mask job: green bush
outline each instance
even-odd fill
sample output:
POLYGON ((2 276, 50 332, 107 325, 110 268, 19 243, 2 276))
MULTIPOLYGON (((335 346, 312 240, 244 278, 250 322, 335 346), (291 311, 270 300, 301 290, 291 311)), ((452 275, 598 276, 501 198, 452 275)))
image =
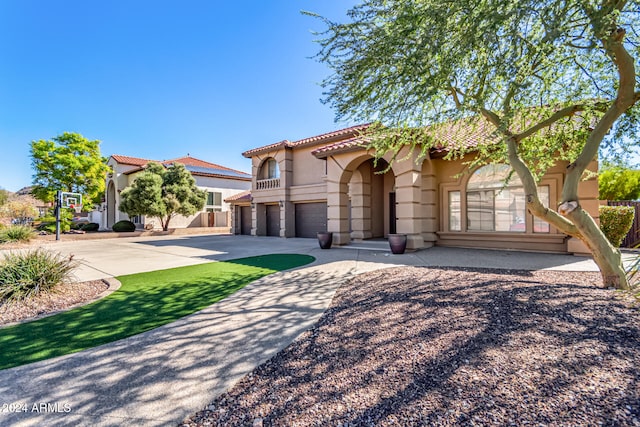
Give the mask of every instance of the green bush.
POLYGON ((79 228, 83 231, 90 232, 99 230, 99 224, 95 223, 85 223, 79 228))
POLYGON ((135 231, 136 227, 135 224, 130 221, 124 220, 114 223, 111 229, 115 232, 130 232, 135 231))
POLYGON ((633 223, 635 212, 634 206, 600 206, 599 210, 600 218, 600 228, 614 247, 619 247, 625 237, 629 231, 633 223))
POLYGON ((73 260, 73 256, 65 257, 59 254, 41 249, 37 249, 32 251, 6 254, 0 265, 0 301, 15 301, 25 299, 51 289, 60 284, 71 279, 71 274, 77 263, 73 260))
POLYGON ((11 242, 27 242, 35 235, 34 230, 30 226, 22 225, 15 225, 4 229, 0 230, 0 243, 11 242))
MULTIPOLYGON (((56 224, 55 220, 52 222, 48 222, 44 221, 37 227, 38 231, 45 231, 48 233, 52 234, 56 233, 56 224)), ((66 222, 61 222, 60 228, 60 232, 65 233, 63 232, 68 232, 70 229, 70 223, 66 222)))
MULTIPOLYGON (((45 231, 51 234, 56 233, 56 218, 54 214, 55 210, 51 208, 47 216, 40 218, 41 224, 37 227, 38 231, 45 231)), ((72 215, 73 215, 69 209, 61 209, 60 214, 60 233, 68 232, 71 228, 72 222, 72 215)))

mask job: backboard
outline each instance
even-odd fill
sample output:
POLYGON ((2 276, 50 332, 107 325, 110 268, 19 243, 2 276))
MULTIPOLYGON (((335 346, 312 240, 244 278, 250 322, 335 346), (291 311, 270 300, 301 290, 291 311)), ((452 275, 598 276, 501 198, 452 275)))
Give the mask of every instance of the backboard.
POLYGON ((61 192, 61 206, 67 208, 76 209, 82 207, 82 194, 78 193, 66 192, 61 192))

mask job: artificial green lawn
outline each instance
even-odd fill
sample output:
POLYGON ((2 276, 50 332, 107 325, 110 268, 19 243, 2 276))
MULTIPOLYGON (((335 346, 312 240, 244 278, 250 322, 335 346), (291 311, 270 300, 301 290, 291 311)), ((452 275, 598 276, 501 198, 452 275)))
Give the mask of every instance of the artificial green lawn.
POLYGON ((251 282, 269 274, 307 264, 315 259, 309 255, 275 254, 233 260, 224 262, 215 262, 123 276, 116 278, 123 284, 116 292, 96 302, 62 313, 23 324, 0 328, 0 370, 41 360, 76 352, 114 341, 156 328, 202 309, 228 296, 251 282))

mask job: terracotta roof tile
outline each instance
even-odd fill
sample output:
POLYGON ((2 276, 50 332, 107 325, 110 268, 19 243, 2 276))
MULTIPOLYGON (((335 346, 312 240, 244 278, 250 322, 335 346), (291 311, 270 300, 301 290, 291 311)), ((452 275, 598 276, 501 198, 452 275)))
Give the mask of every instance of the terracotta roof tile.
POLYGON ((225 202, 249 202, 251 199, 251 192, 252 191, 249 190, 236 194, 224 199, 225 202))
POLYGON ((360 149, 367 145, 368 139, 361 137, 355 137, 347 140, 341 141, 328 145, 320 147, 312 152, 312 156, 313 155, 319 158, 324 158, 331 153, 339 151, 341 152, 360 149))
MULTIPOLYGON (((483 144, 491 144, 499 142, 499 138, 495 134, 495 129, 490 123, 476 116, 451 121, 426 127, 434 138, 436 142, 431 150, 435 153, 444 153, 459 148, 473 148, 483 144)), ((327 157, 331 153, 361 149, 368 144, 365 136, 358 135, 369 128, 370 124, 362 124, 303 139, 294 142, 284 141, 248 151, 242 154, 247 157, 281 147, 290 148, 312 145, 319 145, 316 149, 312 151, 313 155, 319 158, 327 157)))
POLYGON ((180 163, 187 165, 224 170, 238 173, 248 175, 250 176, 250 174, 223 166, 221 165, 209 162, 189 156, 168 160, 162 161, 163 164, 180 163))
POLYGON ((290 146, 291 142, 285 139, 276 143, 271 144, 264 146, 248 150, 242 153, 243 156, 249 158, 256 154, 269 151, 280 148, 286 148, 290 146))
POLYGON ((119 163, 124 164, 138 166, 143 166, 152 161, 154 160, 152 160, 139 158, 129 156, 119 155, 114 154, 110 156, 119 163))
POLYGON ((153 162, 163 164, 165 167, 174 163, 179 163, 184 164, 193 175, 226 178, 230 178, 248 181, 251 180, 251 175, 247 173, 192 157, 188 156, 169 160, 159 161, 119 155, 110 156, 119 163, 135 166, 139 166, 137 168, 127 172, 124 174, 130 174, 141 171, 148 163, 153 162))
POLYGON ((367 129, 371 124, 364 124, 362 125, 357 125, 342 129, 307 138, 303 139, 290 143, 290 147, 295 147, 307 145, 325 141, 351 134, 351 135, 355 136, 359 133, 367 129))
POLYGON ((270 151, 274 149, 283 148, 291 148, 319 144, 324 142, 328 142, 350 136, 355 136, 360 132, 366 130, 370 124, 363 124, 349 127, 322 134, 315 136, 302 139, 292 142, 285 140, 272 144, 245 151, 243 154, 244 157, 251 157, 254 155, 270 151))

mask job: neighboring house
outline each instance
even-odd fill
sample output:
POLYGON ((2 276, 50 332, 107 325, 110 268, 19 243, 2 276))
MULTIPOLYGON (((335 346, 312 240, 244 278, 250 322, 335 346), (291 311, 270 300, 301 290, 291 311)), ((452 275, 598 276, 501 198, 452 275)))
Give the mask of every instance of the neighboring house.
MULTIPOLYGON (((318 231, 333 231, 333 245, 343 245, 355 240, 386 237, 392 233, 407 234, 409 249, 425 248, 433 245, 543 251, 562 253, 586 253, 586 247, 528 213, 523 188, 516 176, 505 188, 504 180, 511 168, 506 165, 488 165, 469 171, 462 160, 444 160, 451 135, 445 135, 440 149, 431 149, 425 159, 419 159, 419 153, 401 152, 387 173, 379 173, 387 168, 391 159, 389 154, 374 164, 373 153, 365 148, 359 136, 368 125, 360 125, 292 142, 286 140, 247 151, 243 155, 252 160, 252 192, 237 199, 226 199, 233 204, 233 231, 238 234, 289 237, 315 237, 318 231)), ((566 163, 559 163, 543 177, 539 187, 540 198, 547 204, 555 207, 561 194, 566 163)), ((580 183, 581 204, 593 217, 598 217, 598 190, 596 177, 580 183)), ((481 127, 465 134, 465 145, 473 146, 490 140, 490 132, 481 127)), ((589 168, 596 171, 595 161, 589 168)))
POLYGON ((201 227, 230 227, 230 205, 224 199, 251 188, 251 175, 246 173, 188 156, 169 160, 158 161, 119 155, 112 155, 107 162, 112 171, 107 175, 105 201, 102 205, 99 213, 94 212, 91 220, 100 224, 102 229, 109 229, 117 222, 121 220, 130 220, 141 228, 162 228, 157 218, 148 218, 144 216, 129 218, 127 214, 119 211, 120 199, 120 192, 132 183, 138 173, 142 172, 149 162, 156 162, 168 166, 174 163, 181 163, 190 171, 195 180, 198 187, 209 192, 203 211, 189 217, 177 216, 171 219, 170 228, 201 227))

